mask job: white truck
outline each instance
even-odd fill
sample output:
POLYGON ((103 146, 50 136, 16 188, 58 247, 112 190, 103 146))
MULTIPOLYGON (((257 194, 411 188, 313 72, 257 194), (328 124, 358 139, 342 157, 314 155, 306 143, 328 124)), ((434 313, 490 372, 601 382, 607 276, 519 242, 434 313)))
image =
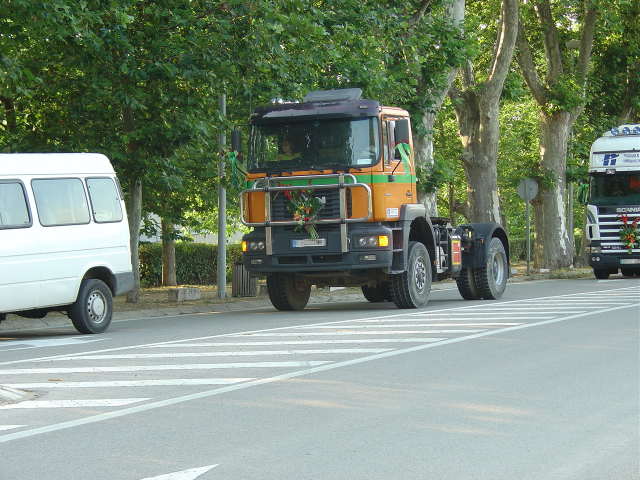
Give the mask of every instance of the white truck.
POLYGON ((596 278, 605 279, 619 271, 626 276, 640 275, 640 230, 632 225, 640 222, 640 124, 626 124, 611 129, 595 141, 591 147, 589 172, 590 178, 589 198, 587 206, 587 218, 585 230, 587 256, 596 278), (632 236, 636 241, 623 240, 620 235, 625 223, 636 233, 632 236))

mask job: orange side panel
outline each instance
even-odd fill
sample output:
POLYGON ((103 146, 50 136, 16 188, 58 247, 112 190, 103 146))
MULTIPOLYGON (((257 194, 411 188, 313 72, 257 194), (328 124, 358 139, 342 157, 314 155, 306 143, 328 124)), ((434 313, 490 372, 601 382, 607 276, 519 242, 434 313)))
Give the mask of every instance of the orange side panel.
POLYGON ((368 213, 368 199, 367 192, 365 188, 359 187, 354 187, 347 190, 351 192, 351 203, 352 213, 350 218, 359 218, 366 217, 368 213))
POLYGON ((371 185, 372 189, 373 201, 374 221, 397 221, 399 218, 400 209, 403 204, 414 203, 417 201, 414 194, 415 188, 411 183, 401 183, 392 182, 388 183, 375 183, 371 185), (411 192, 411 196, 406 194, 411 192))

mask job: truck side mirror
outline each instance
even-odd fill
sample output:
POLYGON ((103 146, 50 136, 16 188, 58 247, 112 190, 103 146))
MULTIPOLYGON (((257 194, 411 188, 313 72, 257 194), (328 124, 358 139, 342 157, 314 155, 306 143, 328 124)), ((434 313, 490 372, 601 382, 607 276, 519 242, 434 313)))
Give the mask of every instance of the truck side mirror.
POLYGON ((408 119, 399 119, 395 121, 395 128, 394 135, 396 144, 399 143, 405 143, 410 144, 410 128, 408 119))
POLYGON ((236 128, 233 129, 231 136, 231 146, 232 150, 238 152, 239 154, 242 153, 242 138, 240 129, 236 127, 236 128))

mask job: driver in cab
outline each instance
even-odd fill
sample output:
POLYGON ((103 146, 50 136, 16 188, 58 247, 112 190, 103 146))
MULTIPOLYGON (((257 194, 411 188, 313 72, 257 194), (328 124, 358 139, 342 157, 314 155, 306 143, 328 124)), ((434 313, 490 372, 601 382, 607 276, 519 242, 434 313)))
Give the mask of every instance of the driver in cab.
POLYGON ((294 147, 291 141, 285 138, 282 142, 280 152, 277 154, 276 159, 278 161, 284 161, 293 160, 300 157, 300 153, 295 151, 294 147))

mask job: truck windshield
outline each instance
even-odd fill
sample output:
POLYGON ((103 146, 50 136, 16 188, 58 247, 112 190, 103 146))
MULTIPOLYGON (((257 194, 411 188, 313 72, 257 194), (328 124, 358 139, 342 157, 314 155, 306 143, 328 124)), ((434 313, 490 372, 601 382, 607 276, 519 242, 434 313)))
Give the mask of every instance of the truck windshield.
POLYGON ((640 205, 640 172, 622 172, 611 175, 601 174, 596 174, 591 176, 590 185, 590 204, 599 205, 605 206, 610 205, 640 205))
POLYGON ((253 125, 249 145, 249 170, 269 173, 296 170, 357 168, 370 166, 377 163, 380 153, 378 118, 363 118, 361 119, 330 119, 259 125, 253 125))

